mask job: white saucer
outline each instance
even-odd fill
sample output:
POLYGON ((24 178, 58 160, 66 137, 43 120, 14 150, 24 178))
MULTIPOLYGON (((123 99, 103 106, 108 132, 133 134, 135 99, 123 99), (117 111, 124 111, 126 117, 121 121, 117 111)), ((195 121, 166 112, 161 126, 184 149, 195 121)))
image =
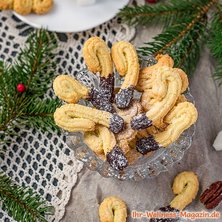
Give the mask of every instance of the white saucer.
POLYGON ((118 13, 119 9, 123 8, 130 0, 97 0, 95 4, 88 6, 80 6, 75 3, 75 0, 54 0, 54 7, 52 11, 47 14, 43 15, 39 15, 31 14, 26 16, 22 16, 16 13, 15 14, 17 17, 26 23, 37 28, 42 28, 40 27, 46 28, 51 31, 62 32, 77 32, 87 30, 97 26, 111 19, 118 13))

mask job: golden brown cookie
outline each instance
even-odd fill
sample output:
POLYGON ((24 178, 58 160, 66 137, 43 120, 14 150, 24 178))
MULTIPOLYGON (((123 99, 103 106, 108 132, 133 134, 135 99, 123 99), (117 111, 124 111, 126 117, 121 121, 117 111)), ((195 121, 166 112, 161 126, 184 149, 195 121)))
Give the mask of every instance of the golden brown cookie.
POLYGON ((177 105, 182 102, 187 102, 187 99, 186 98, 182 93, 178 98, 175 105, 177 105))
POLYGON ((115 43, 112 47, 111 52, 113 61, 118 72, 121 76, 124 76, 124 80, 121 86, 120 90, 116 96, 116 104, 118 108, 128 108, 133 97, 133 95, 134 89, 137 84, 139 75, 139 62, 138 58, 137 53, 133 45, 128 42, 122 41, 119 42, 115 43))
POLYGON ((8 10, 13 9, 13 6, 14 0, 0 0, 0 10, 8 10))
POLYGON ((127 155, 126 157, 127 153, 131 150, 129 143, 129 141, 125 140, 121 140, 119 141, 118 142, 118 146, 120 147, 127 159, 128 161, 127 155))
POLYGON ((105 155, 109 152, 111 152, 113 148, 114 148, 116 144, 116 140, 114 135, 108 128, 103 126, 99 126, 98 128, 98 132, 99 136, 102 141, 103 146, 103 150, 105 154, 105 155))
POLYGON ((54 114, 54 120, 56 124, 57 125, 63 129, 69 131, 67 132, 71 132, 84 131, 82 132, 93 131, 95 128, 95 122, 87 118, 77 116, 75 113, 70 105, 66 105, 59 108, 57 108, 54 114))
MULTIPOLYGON (((185 72, 182 70, 178 68, 173 68, 174 63, 172 58, 168 55, 167 54, 165 55, 159 55, 156 57, 158 61, 158 63, 152 66, 148 67, 145 68, 141 70, 139 76, 139 80, 136 88, 140 91, 146 91, 152 88, 154 79, 156 74, 155 70, 159 68, 160 67, 166 67, 171 68, 172 72, 172 76, 174 73, 178 73, 180 75, 182 82, 181 93, 185 92, 188 87, 189 83, 188 78, 185 72)), ((163 89, 159 88, 156 88, 159 90, 155 91, 160 94, 152 94, 152 91, 151 93, 151 97, 153 96, 155 97, 159 95, 161 95, 163 89)))
POLYGON ((39 14, 45 14, 47 13, 52 9, 53 5, 53 0, 32 0, 33 2, 33 7, 32 9, 34 13, 39 14))
POLYGON ((157 103, 160 99, 155 95, 153 93, 151 90, 146 90, 148 91, 144 91, 141 97, 141 104, 144 110, 146 111, 150 110, 153 105, 157 103))
POLYGON ((31 13, 33 5, 33 0, 14 0, 14 4, 13 7, 14 11, 22 15, 26 15, 31 13))
POLYGON ((192 103, 188 102, 183 102, 181 103, 180 103, 171 110, 169 114, 165 117, 164 121, 168 124, 167 128, 162 132, 155 134, 154 137, 157 142, 163 146, 166 147, 170 144, 176 141, 183 132, 196 122, 198 115, 197 111, 195 107, 192 103))
POLYGON ((109 75, 113 74, 113 64, 111 58, 110 51, 106 44, 101 38, 97 37, 92 37, 86 41, 83 48, 83 56, 85 61, 88 68, 91 72, 95 73, 99 72, 101 76, 106 78, 110 76, 109 75))
POLYGON ((88 132, 84 134, 84 141, 97 155, 102 154, 106 154, 111 151, 116 144, 116 140, 114 134, 106 127, 100 125, 96 126, 96 127, 94 132, 88 132))
MULTIPOLYGON (((155 97, 155 102, 151 99, 147 101, 143 101, 148 99, 143 97, 142 96, 141 101, 141 102, 145 110, 149 110, 146 113, 147 118, 152 121, 152 124, 158 128, 162 128, 166 126, 165 125, 163 121, 164 118, 173 107, 175 104, 181 92, 182 82, 180 77, 178 73, 176 71, 173 75, 172 72, 174 71, 170 68, 165 66, 166 67, 161 67, 155 70, 155 78, 153 82, 152 88, 152 92, 155 97), (145 108, 145 106, 148 102, 148 104, 145 108)), ((136 125, 135 127, 131 127, 134 129, 138 129, 136 125)))
POLYGON ((116 68, 118 72, 121 76, 125 76, 125 78, 123 84, 121 85, 121 89, 127 88, 131 86, 136 86, 138 81, 139 71, 139 62, 138 58, 137 53, 134 46, 128 42, 123 41, 119 41, 121 42, 114 43, 111 50, 112 58, 116 68))
POLYGON ((189 81, 187 75, 182 69, 174 68, 175 71, 179 73, 180 77, 181 77, 182 83, 181 93, 184 93, 187 89, 189 85, 189 81))
POLYGON ((125 123, 130 123, 131 119, 135 116, 142 112, 142 107, 139 101, 137 100, 133 100, 130 107, 126 109, 118 109, 114 104, 115 109, 118 114, 119 115, 123 118, 125 123))
POLYGON ((196 174, 192 172, 185 171, 177 175, 174 180, 173 186, 172 188, 175 195, 177 195, 172 201, 170 204, 170 206, 176 209, 181 210, 182 210, 188 205, 195 199, 199 189, 199 183, 198 178, 196 174))
POLYGON ((98 155, 103 154, 104 154, 103 146, 103 142, 101 138, 99 137, 96 128, 95 131, 87 132, 84 133, 84 143, 94 152, 98 155))
POLYGON ((157 65, 158 63, 158 66, 165 66, 172 67, 174 66, 174 62, 172 58, 167 54, 160 54, 156 56, 156 60, 158 61, 157 65))
POLYGON ((113 105, 112 107, 113 95, 114 85, 113 64, 111 58, 110 51, 105 42, 101 38, 97 37, 92 37, 86 41, 83 48, 83 56, 87 66, 89 70, 95 74, 97 73, 100 75, 98 88, 95 89, 95 88, 90 91, 90 101, 92 102, 93 106, 101 110, 104 110, 108 112, 114 112, 113 105))
POLYGON ((166 128, 162 131, 158 130, 153 132, 146 129, 138 132, 136 137, 138 138, 136 145, 137 150, 144 155, 152 151, 154 151, 162 147, 166 147, 174 142, 179 138, 181 134, 193 124, 196 122, 197 118, 197 111, 195 107, 192 103, 187 102, 183 102, 175 106, 166 117, 164 121, 168 124, 166 128))
POLYGON ((158 55, 156 58, 158 62, 157 63, 157 64, 147 67, 142 69, 139 74, 139 79, 136 88, 137 90, 142 92, 147 90, 148 89, 152 87, 153 78, 155 78, 156 72, 155 74, 155 70, 159 68, 160 67, 164 67, 173 68, 174 63, 172 58, 168 55, 167 54, 165 55, 158 55))
POLYGON ((53 83, 53 88, 56 95, 62 100, 63 100, 68 103, 77 103, 80 99, 84 98, 85 100, 89 95, 89 90, 83 85, 73 78, 67 75, 61 75, 57 77, 56 78, 53 83))
POLYGON ((90 131, 94 130, 95 123, 96 124, 100 124, 109 128, 112 132, 117 133, 118 133, 123 129, 124 123, 123 119, 116 114, 112 114, 108 112, 99 110, 81 105, 77 104, 66 104, 57 109, 55 113, 54 114, 54 119, 57 125, 64 129, 72 132, 81 130, 82 127, 83 131, 90 131), (87 123, 87 121, 92 124, 87 125, 81 124, 81 127, 78 127, 78 120, 83 120, 79 122, 81 123, 87 123))
POLYGON ((116 137, 118 144, 125 154, 129 151, 130 148, 128 143, 136 137, 137 133, 137 131, 133 130, 131 127, 130 123, 133 117, 137 115, 142 112, 142 108, 139 102, 140 101, 134 100, 131 105, 128 109, 120 109, 116 108, 117 114, 123 118, 125 123, 125 127, 123 131, 117 134, 116 137))
POLYGON ((104 199, 99 208, 99 214, 100 222, 126 222, 127 214, 127 207, 125 203, 119 198, 114 196, 111 196, 104 199))

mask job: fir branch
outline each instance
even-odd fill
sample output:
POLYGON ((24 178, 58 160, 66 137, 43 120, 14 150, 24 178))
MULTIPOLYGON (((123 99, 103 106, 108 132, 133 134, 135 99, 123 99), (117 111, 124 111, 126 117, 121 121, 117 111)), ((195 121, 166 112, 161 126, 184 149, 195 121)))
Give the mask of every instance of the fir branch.
POLYGON ((55 69, 56 65, 54 61, 55 54, 53 52, 57 45, 56 39, 53 33, 49 34, 47 31, 41 30, 40 31, 36 31, 30 35, 27 41, 27 46, 23 49, 21 51, 16 61, 10 69, 10 73, 13 75, 18 76, 16 80, 17 84, 21 82, 25 84, 28 92, 28 90, 37 95, 40 96, 44 95, 48 87, 51 83, 51 79, 54 74, 55 69))
MULTIPOLYGON (((48 89, 56 66, 55 62, 53 60, 55 56, 54 51, 57 45, 56 39, 54 35, 49 33, 45 30, 39 30, 32 33, 29 37, 26 44, 25 48, 21 50, 21 51, 16 59, 13 64, 7 66, 0 63, 0 103, 0 132, 5 130, 5 133, 9 132, 12 127, 13 129, 13 123, 18 119, 24 118, 24 110, 28 110, 30 104, 37 99, 42 97, 48 89), (23 83, 26 87, 26 92, 21 94, 16 91, 16 87, 18 83, 23 83)), ((42 118, 43 127, 44 129, 47 123, 52 127, 51 121, 45 121, 45 118, 42 118)), ((29 121, 33 121, 33 125, 41 126, 39 118, 38 124, 34 124, 34 118, 30 119, 29 117, 29 121)), ((56 102, 55 106, 58 104, 56 102)))
POLYGON ((210 37, 208 43, 210 50, 212 54, 216 59, 217 61, 217 63, 213 77, 214 75, 215 80, 218 80, 220 85, 222 84, 222 48, 221 44, 222 36, 222 12, 221 7, 218 3, 217 8, 217 12, 214 12, 212 16, 211 26, 210 27, 210 37))
POLYGON ((181 18, 188 17, 193 14, 202 6, 207 4, 211 1, 209 0, 198 0, 194 1, 190 0, 180 0, 182 1, 174 0, 170 0, 172 1, 168 1, 165 3, 161 3, 153 5, 146 4, 141 6, 127 6, 120 11, 118 15, 126 22, 130 25, 146 25, 154 22, 157 23, 162 22, 166 25, 169 25, 174 23, 177 19, 181 18))
POLYGON ((60 100, 56 99, 49 99, 43 100, 37 99, 33 101, 23 110, 18 120, 19 123, 25 125, 36 128, 39 128, 43 130, 47 130, 51 129, 55 130, 59 130, 55 124, 53 117, 53 115, 57 107, 59 107, 61 104, 60 100))
POLYGON ((146 47, 141 47, 138 51, 143 55, 152 54, 150 55, 155 55, 167 53, 171 55, 175 62, 175 66, 182 68, 188 73, 186 74, 191 74, 195 68, 199 58, 200 52, 200 48, 202 44, 204 39, 203 37, 205 33, 207 19, 206 14, 209 10, 217 1, 215 0, 211 0, 207 5, 203 5, 195 14, 189 17, 177 20, 177 23, 169 27, 162 33, 154 38, 154 42, 146 43, 146 47))
POLYGON ((35 193, 29 188, 25 188, 17 186, 18 185, 13 184, 11 180, 1 172, 0 173, 0 198, 2 209, 7 211, 9 215, 19 222, 47 222, 46 218, 45 220, 45 215, 50 214, 52 211, 52 207, 46 206, 46 202, 41 200, 41 197, 35 193))

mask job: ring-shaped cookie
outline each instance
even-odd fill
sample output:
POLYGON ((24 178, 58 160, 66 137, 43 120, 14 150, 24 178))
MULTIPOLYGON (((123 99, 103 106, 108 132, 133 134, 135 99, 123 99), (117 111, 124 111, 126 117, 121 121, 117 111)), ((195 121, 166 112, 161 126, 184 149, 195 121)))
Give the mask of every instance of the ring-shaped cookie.
POLYGON ((99 208, 99 212, 100 222, 126 222, 127 214, 127 207, 125 203, 119 198, 114 196, 111 196, 104 199, 99 208))

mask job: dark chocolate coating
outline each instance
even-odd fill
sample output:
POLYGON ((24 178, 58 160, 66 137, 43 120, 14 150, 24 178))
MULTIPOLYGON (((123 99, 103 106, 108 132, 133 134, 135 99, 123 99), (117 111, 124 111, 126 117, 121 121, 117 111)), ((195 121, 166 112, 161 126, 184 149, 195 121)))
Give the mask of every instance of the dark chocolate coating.
POLYGON ((113 115, 110 120, 110 125, 109 129, 114 133, 116 134, 120 132, 124 129, 124 121, 122 117, 121 117, 117 114, 113 114, 113 115))
POLYGON ((104 77, 100 77, 100 83, 99 88, 101 93, 105 98, 111 102, 113 101, 114 83, 114 76, 112 75, 108 75, 110 76, 106 78, 104 77))
POLYGON ((143 138, 137 141, 136 143, 136 147, 137 151, 144 155, 148 153, 149 152, 154 151, 160 148, 160 146, 155 140, 153 136, 148 136, 150 137, 143 138))
POLYGON ((91 89, 90 94, 89 101, 98 109, 113 113, 115 111, 112 104, 113 99, 114 83, 114 77, 115 76, 111 75, 110 76, 106 78, 102 77, 100 78, 100 82, 99 89, 91 89))
POLYGON ((113 113, 114 111, 114 109, 109 99, 106 97, 107 95, 101 93, 101 91, 97 89, 91 89, 90 93, 90 97, 89 100, 97 109, 102 110, 113 113))
MULTIPOLYGON (((151 221, 149 222, 179 222, 179 218, 153 218, 149 220, 151 221)), ((176 209, 169 206, 165 207, 163 207, 159 209, 159 211, 164 212, 174 212, 179 213, 179 210, 176 209)))
POLYGON ((146 113, 142 113, 134 117, 133 118, 131 121, 131 128, 135 130, 139 130, 148 128, 148 127, 152 126, 152 121, 148 119, 148 116, 147 118, 146 113))
POLYGON ((121 170, 126 167, 127 167, 128 163, 128 161, 123 152, 118 146, 116 146, 108 153, 107 153, 106 157, 108 162, 113 169, 117 170, 121 170))
POLYGON ((132 100, 133 99, 134 87, 128 87, 130 88, 123 89, 122 88, 118 94, 116 94, 115 101, 118 108, 122 109, 127 108, 129 107, 132 100))

